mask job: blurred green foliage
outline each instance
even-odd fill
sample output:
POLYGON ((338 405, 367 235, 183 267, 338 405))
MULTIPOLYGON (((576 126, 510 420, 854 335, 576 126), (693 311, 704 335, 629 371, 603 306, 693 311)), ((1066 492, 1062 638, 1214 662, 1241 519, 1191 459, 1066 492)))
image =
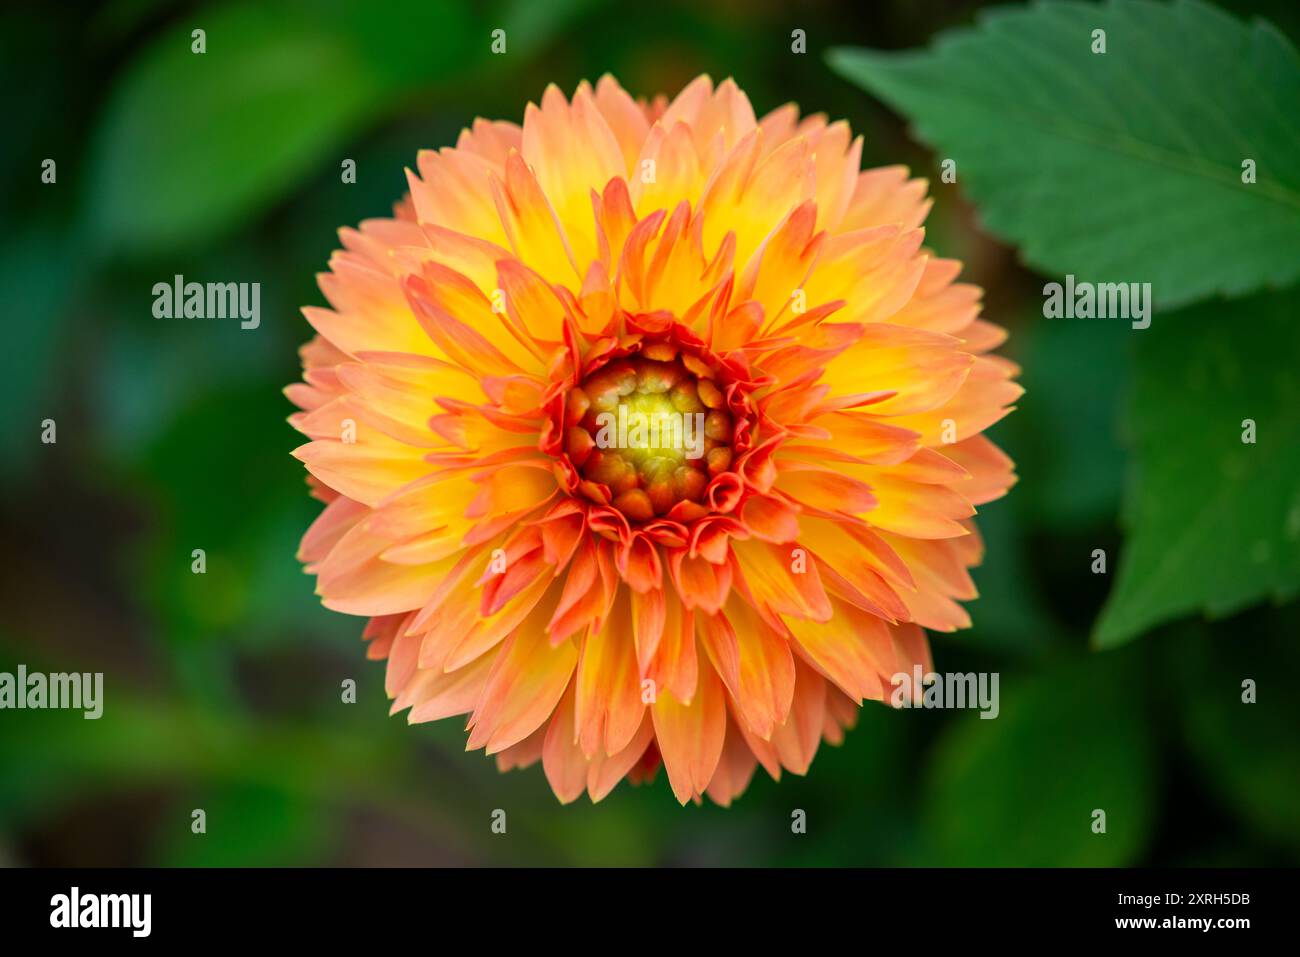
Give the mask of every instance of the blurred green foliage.
MULTIPOLYGON (((1294 427, 1295 334, 1286 332, 1285 295, 1202 306, 1136 335, 1114 325, 1043 321, 1041 283, 976 224, 988 215, 977 177, 941 184, 935 155, 908 137, 906 122, 834 74, 823 56, 836 43, 904 50, 973 20, 978 2, 782 5, 766 2, 667 2, 634 14, 614 3, 165 3, 113 2, 86 20, 19 8, 5 11, 0 43, 12 134, 0 162, 5 181, 0 277, 14 301, 3 365, 0 669, 105 671, 105 717, 85 722, 77 712, 0 712, 0 861, 51 864, 1250 864, 1300 862, 1297 608, 1243 607, 1286 588, 1221 565, 1246 503, 1263 524, 1300 484, 1288 461, 1224 478, 1205 424, 1245 417, 1214 398, 1247 390, 1264 431, 1294 427), (280 387, 298 377, 297 346, 309 336, 296 307, 322 301, 314 285, 343 225, 389 212, 418 149, 446 145, 477 115, 517 119, 550 81, 567 90, 608 70, 638 95, 675 91, 698 72, 735 76, 761 113, 789 100, 849 121, 866 136, 865 165, 906 162, 935 184, 928 244, 967 263, 966 277, 987 288, 987 314, 1013 332, 1005 351, 1025 367, 1023 407, 992 431, 1018 463, 1021 485, 980 515, 988 550, 970 632, 932 639, 940 670, 1000 672, 1003 715, 867 708, 841 748, 822 747, 808 778, 758 778, 733 808, 677 807, 664 782, 618 789, 601 804, 558 807, 538 768, 500 776, 451 721, 411 728, 386 714, 381 665, 364 660, 359 620, 322 611, 293 554, 318 505, 308 499, 280 387), (1207 549, 1181 552, 1159 615, 1121 610, 1133 634, 1174 619, 1121 650, 1095 651, 1088 642, 1116 572, 1091 574, 1093 548, 1133 565, 1118 517, 1125 489, 1157 517, 1145 540, 1125 517, 1134 555, 1159 556, 1181 512, 1216 504, 1207 549), (261 329, 153 319, 150 288, 178 273, 198 279, 238 276, 262 282, 261 329), (1253 349, 1233 380, 1214 358, 1239 336, 1253 349), (508 55, 489 55, 491 29, 508 32, 508 55), (58 444, 39 444, 41 419, 57 419, 58 444), (493 808, 509 813, 507 837, 489 832, 493 808), (208 574, 190 574, 191 549, 206 549, 208 574), (191 835, 191 809, 206 809, 207 835, 191 835), (789 832, 794 808, 808 811, 808 834, 789 832), (40 162, 57 159, 57 184, 40 183, 40 162), (357 160, 357 184, 339 182, 342 159, 357 160), (206 30, 207 54, 190 54, 191 30, 206 30), (791 54, 790 32, 807 31, 808 54, 791 54), (1258 704, 1241 705, 1243 680, 1258 682, 1258 704), (357 704, 340 704, 343 680, 357 680, 357 704), (1093 809, 1107 810, 1107 834, 1091 833, 1093 809), (1202 607, 1236 616, 1209 624, 1193 613, 1202 607), (1183 388, 1197 367, 1205 388, 1183 388)), ((1237 12, 1263 11, 1295 37, 1297 12, 1287 4, 1232 4, 1237 12)), ((1143 221, 1161 240, 1165 264, 1181 263, 1173 225, 1143 221)), ((1005 138, 1010 124, 975 131, 1005 138)))

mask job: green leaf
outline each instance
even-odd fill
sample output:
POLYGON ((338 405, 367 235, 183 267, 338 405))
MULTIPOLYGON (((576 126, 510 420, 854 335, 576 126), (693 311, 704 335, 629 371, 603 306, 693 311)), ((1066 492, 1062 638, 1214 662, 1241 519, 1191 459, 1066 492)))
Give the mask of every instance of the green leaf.
POLYGON ((1121 655, 1074 657, 1032 678, 1004 673, 999 681, 1001 713, 991 720, 963 711, 936 747, 921 818, 931 844, 926 863, 947 866, 1118 866, 1132 863, 1142 851, 1150 829, 1154 797, 1152 741, 1137 679, 1139 656, 1132 650, 1121 655), (1094 832, 1095 811, 1105 811, 1105 833, 1094 832))
POLYGON ((1281 602, 1300 593, 1300 328, 1295 321, 1293 295, 1267 294, 1227 304, 1205 303, 1139 334, 1136 382, 1129 417, 1137 461, 1122 515, 1127 534, 1116 583, 1099 620, 1094 640, 1102 648, 1122 644, 1155 624, 1198 610, 1220 618, 1268 597, 1281 602), (1254 443, 1248 442, 1248 420, 1254 423, 1254 443))
POLYGON ((346 139, 385 115, 408 92, 434 80, 460 75, 472 63, 488 61, 490 37, 470 9, 446 0, 408 0, 386 5, 331 2, 311 7, 283 0, 265 3, 237 2, 218 6, 183 20, 157 37, 128 70, 109 101, 96 144, 90 223, 99 242, 119 254, 153 253, 220 236, 272 202, 304 177, 338 176, 346 139), (206 53, 193 53, 191 30, 205 30, 206 53))
POLYGON ((1300 147, 1300 57, 1284 37, 1266 22, 1249 25, 1199 1, 1168 4, 1125 1, 1108 4, 1042 3, 1027 9, 998 8, 979 17, 976 27, 943 34, 931 49, 898 53, 840 48, 829 53, 830 66, 910 118, 922 138, 956 163, 957 181, 977 203, 988 230, 1020 246, 1026 263, 1051 274, 1074 274, 1078 280, 1150 282, 1158 306, 1189 302, 1216 293, 1241 294, 1300 278, 1300 167, 1293 160, 1300 147), (1092 53, 1093 30, 1105 30, 1106 53, 1092 53), (1246 159, 1255 161, 1257 182, 1242 183, 1246 159))
POLYGON ((377 78, 341 34, 329 32, 317 18, 293 19, 283 6, 240 4, 218 8, 164 32, 129 70, 109 103, 99 136, 91 221, 97 239, 116 251, 130 253, 161 250, 229 229, 248 213, 272 200, 312 162, 339 164, 329 149, 358 125, 381 91, 377 78), (191 52, 191 28, 206 30, 206 53, 191 52))

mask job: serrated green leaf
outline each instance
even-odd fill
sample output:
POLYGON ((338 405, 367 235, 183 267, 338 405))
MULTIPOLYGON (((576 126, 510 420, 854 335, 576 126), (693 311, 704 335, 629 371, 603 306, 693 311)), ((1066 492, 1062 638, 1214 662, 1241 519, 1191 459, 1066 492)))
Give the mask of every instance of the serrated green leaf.
POLYGON ((1094 641, 1103 648, 1122 644, 1156 624, 1198 610, 1219 618, 1267 598, 1285 602, 1300 593, 1300 340, 1292 294, 1267 294, 1229 303, 1205 303, 1138 334, 1136 381, 1129 416, 1137 464, 1125 498, 1123 521, 1128 533, 1113 589, 1098 623, 1094 641), (1254 443, 1246 442, 1249 419, 1254 425, 1254 443))
POLYGON ((1074 274, 1078 280, 1150 282, 1157 306, 1171 306, 1219 293, 1237 295, 1300 278, 1300 124, 1300 57, 1284 37, 1267 22, 1248 25, 1213 7, 1191 0, 1170 4, 1124 0, 1102 6, 1072 2, 1041 3, 1030 8, 997 8, 979 17, 977 27, 946 33, 930 49, 897 53, 839 48, 829 54, 831 67, 909 117, 922 139, 956 162, 957 181, 977 203, 988 230, 1020 246, 1026 263, 1052 274, 1074 274), (1092 53, 1094 30, 1105 30, 1106 53, 1092 53), (1243 161, 1254 160, 1257 182, 1243 183, 1243 161))

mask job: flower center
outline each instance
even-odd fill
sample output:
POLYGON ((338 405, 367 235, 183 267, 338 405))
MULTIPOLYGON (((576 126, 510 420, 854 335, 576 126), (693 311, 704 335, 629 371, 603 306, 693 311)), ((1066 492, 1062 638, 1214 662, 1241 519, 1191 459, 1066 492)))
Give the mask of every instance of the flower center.
POLYGON ((678 356, 657 359, 644 353, 614 360, 592 373, 568 394, 565 450, 583 478, 608 489, 612 505, 633 520, 646 521, 665 514, 681 501, 700 501, 711 478, 731 468, 733 422, 723 391, 715 379, 694 373, 678 356))

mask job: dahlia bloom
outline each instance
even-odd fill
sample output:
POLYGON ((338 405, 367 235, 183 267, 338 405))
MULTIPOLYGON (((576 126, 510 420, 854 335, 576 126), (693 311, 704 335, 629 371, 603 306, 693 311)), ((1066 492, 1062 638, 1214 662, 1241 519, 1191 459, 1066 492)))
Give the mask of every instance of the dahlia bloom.
POLYGON ((982 557, 974 507, 1002 495, 1015 481, 1012 462, 981 434, 1020 395, 1014 364, 989 354, 1006 334, 978 317, 980 290, 955 281, 960 266, 922 248, 927 186, 899 167, 859 171, 862 142, 847 127, 784 105, 759 121, 737 85, 699 77, 670 102, 639 103, 608 76, 567 98, 552 85, 521 124, 476 120, 452 148, 422 152, 394 216, 347 229, 319 285, 331 307, 302 310, 317 334, 301 351, 305 378, 285 391, 300 410, 289 421, 310 440, 295 451, 323 508, 299 550, 326 608, 368 618, 369 658, 387 659, 386 690, 413 723, 467 714, 468 749, 485 748, 503 770, 540 762, 558 799, 602 798, 623 778, 648 779, 662 762, 676 799, 731 803, 761 765, 771 775, 806 772, 822 739, 838 744, 864 699, 885 699, 895 674, 931 666, 925 630, 953 631, 970 623, 959 602, 977 595, 966 570, 982 557), (610 439, 609 423, 669 422, 678 416, 693 443, 610 439))

